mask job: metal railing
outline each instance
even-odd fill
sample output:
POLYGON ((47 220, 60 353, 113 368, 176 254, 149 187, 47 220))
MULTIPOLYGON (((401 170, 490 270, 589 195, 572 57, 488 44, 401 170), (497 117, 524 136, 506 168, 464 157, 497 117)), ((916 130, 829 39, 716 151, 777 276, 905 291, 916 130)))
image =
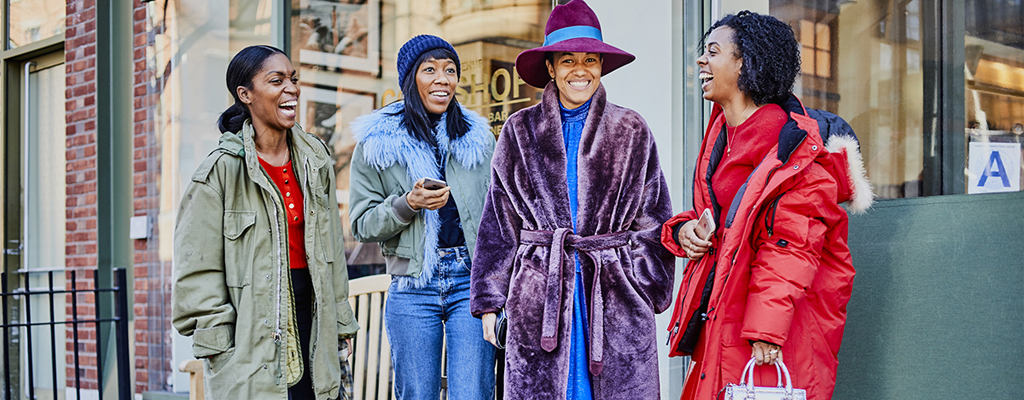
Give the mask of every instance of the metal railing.
POLYGON ((14 291, 7 292, 9 273, 0 273, 0 304, 3 318, 2 333, 4 343, 2 361, 4 373, 2 395, 5 400, 19 399, 20 395, 11 389, 20 386, 20 381, 12 385, 11 379, 24 380, 28 387, 24 391, 29 399, 36 399, 35 360, 33 340, 49 340, 52 384, 55 391, 62 387, 58 381, 58 355, 65 357, 67 343, 62 334, 58 341, 57 328, 70 325, 72 333, 75 398, 81 399, 82 375, 80 356, 79 327, 92 325, 95 329, 95 351, 99 400, 103 399, 102 378, 104 347, 102 329, 114 324, 118 391, 118 399, 132 399, 129 358, 128 317, 127 295, 128 285, 125 269, 115 268, 113 272, 115 280, 112 288, 100 288, 99 271, 93 271, 93 289, 79 289, 76 271, 67 271, 71 288, 54 287, 54 272, 65 275, 65 271, 46 271, 48 286, 43 289, 31 288, 28 274, 18 273, 25 278, 14 291), (78 294, 92 294, 94 310, 98 314, 104 301, 104 293, 113 293, 115 315, 110 318, 98 318, 97 314, 84 319, 78 319, 78 294), (28 373, 11 376, 12 355, 16 364, 23 355, 18 343, 16 354, 11 354, 11 335, 24 337, 28 351, 23 352, 28 373), (50 321, 32 321, 32 300, 39 297, 48 297, 50 321), (55 295, 69 295, 71 302, 71 319, 56 321, 55 295), (33 337, 33 327, 49 326, 49 338, 33 337), (24 318, 11 318, 12 305, 22 305, 24 318), (58 353, 58 345, 64 350, 58 353))

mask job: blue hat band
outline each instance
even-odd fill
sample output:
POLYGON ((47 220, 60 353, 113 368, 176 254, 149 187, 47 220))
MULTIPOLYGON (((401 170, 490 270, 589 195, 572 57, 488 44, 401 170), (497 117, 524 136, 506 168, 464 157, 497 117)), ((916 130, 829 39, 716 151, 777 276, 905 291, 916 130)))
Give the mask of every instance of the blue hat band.
POLYGON ((591 38, 603 42, 601 31, 597 28, 592 26, 581 25, 579 26, 572 26, 559 29, 545 36, 544 46, 547 46, 566 40, 578 38, 591 38))

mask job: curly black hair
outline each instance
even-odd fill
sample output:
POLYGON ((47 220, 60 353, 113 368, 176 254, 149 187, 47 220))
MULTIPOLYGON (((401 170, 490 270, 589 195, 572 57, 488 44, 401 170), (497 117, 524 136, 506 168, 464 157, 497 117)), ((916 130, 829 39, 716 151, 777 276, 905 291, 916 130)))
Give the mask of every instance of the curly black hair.
POLYGON ((746 11, 728 15, 713 24, 702 37, 698 51, 703 52, 707 38, 714 29, 724 26, 731 28, 734 32, 732 38, 737 50, 735 56, 743 61, 737 83, 739 89, 752 99, 755 103, 761 105, 771 103, 780 104, 785 102, 788 98, 800 69, 800 47, 790 26, 774 17, 746 11))

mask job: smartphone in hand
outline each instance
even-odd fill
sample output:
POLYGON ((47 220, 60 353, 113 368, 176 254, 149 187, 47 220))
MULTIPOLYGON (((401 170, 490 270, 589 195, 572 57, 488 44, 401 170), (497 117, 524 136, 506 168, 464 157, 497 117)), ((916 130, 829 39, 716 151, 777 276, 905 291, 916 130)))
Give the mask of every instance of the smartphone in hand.
POLYGON ((445 181, 434 179, 428 177, 424 178, 423 187, 429 190, 438 190, 447 187, 447 185, 445 181))
POLYGON ((716 226, 711 210, 706 208, 702 213, 694 229, 694 233, 701 239, 707 241, 713 236, 716 226))

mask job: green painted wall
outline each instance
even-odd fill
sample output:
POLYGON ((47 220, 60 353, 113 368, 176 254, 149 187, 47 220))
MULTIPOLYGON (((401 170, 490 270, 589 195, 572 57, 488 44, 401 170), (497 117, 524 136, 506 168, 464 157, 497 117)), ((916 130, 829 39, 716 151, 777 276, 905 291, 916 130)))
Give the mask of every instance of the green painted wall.
POLYGON ((850 245, 857 270, 844 338, 834 399, 847 400, 878 399, 1008 399, 1024 399, 1024 193, 1003 194, 946 196, 878 202, 868 214, 850 218, 850 245))

